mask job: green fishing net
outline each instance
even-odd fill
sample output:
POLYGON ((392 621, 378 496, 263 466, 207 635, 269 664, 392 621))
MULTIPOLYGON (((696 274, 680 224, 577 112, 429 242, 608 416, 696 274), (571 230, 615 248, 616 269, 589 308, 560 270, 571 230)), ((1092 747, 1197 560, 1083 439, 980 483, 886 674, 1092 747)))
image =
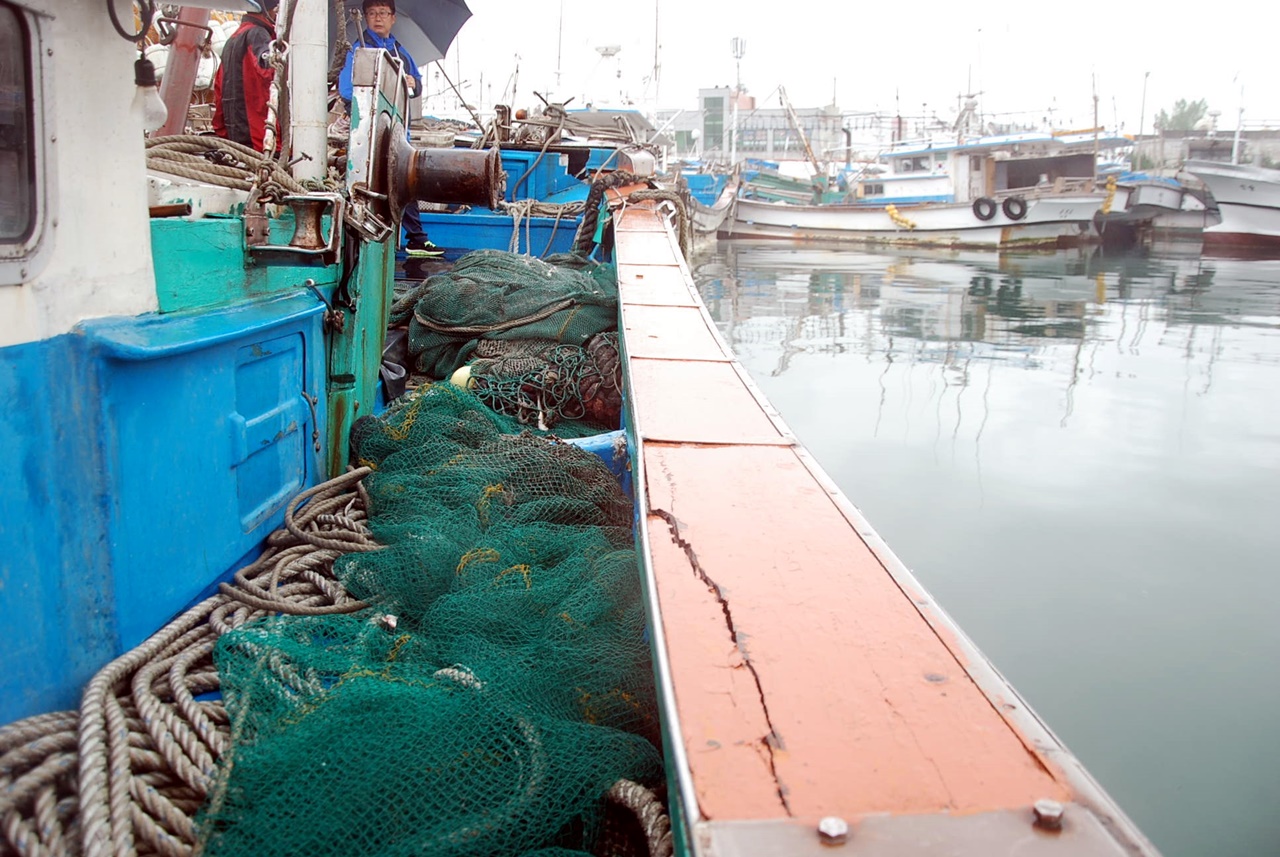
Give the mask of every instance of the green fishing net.
POLYGON ((481 400, 495 410, 515 417, 523 424, 552 429, 562 420, 580 421, 603 430, 618 425, 621 420, 623 381, 617 333, 610 331, 595 335, 581 347, 548 340, 481 340, 476 346, 469 368, 469 386, 481 400))
POLYGON ((632 504, 598 457, 553 439, 512 432, 515 421, 487 410, 472 394, 445 383, 416 390, 383 417, 360 420, 352 434, 353 457, 376 470, 365 478, 371 531, 385 549, 341 556, 333 573, 370 608, 350 615, 271 617, 222 635, 215 654, 233 733, 233 746, 222 756, 216 787, 197 822, 205 855, 498 855, 595 853, 606 793, 620 778, 656 786, 662 779, 656 707, 632 535, 632 504))
POLYGON ((435 379, 444 379, 469 361, 479 340, 546 340, 581 347, 594 335, 617 328, 617 281, 614 267, 569 254, 554 255, 545 260, 497 250, 479 250, 461 257, 451 271, 432 276, 394 306, 390 324, 409 323, 409 350, 417 371, 435 379))

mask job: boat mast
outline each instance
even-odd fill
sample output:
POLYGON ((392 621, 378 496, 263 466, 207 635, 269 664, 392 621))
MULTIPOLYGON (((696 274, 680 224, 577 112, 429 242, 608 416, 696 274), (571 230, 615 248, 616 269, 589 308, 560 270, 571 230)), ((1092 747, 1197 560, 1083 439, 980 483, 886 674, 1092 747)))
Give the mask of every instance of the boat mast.
POLYGON ((825 175, 825 171, 814 153, 807 136, 791 103, 788 98, 784 87, 779 86, 780 98, 788 119, 798 136, 806 157, 813 168, 816 175, 825 175))
POLYGON ((659 39, 659 0, 655 0, 654 19, 654 55, 652 76, 654 87, 654 115, 656 119, 658 109, 660 105, 660 69, 659 52, 660 48, 659 39))
MULTIPOLYGON (((556 81, 556 93, 558 97, 560 96, 561 76, 561 65, 563 34, 563 0, 560 1, 557 52, 556 81)), ((514 102, 514 90, 513 92, 513 104, 514 102)))

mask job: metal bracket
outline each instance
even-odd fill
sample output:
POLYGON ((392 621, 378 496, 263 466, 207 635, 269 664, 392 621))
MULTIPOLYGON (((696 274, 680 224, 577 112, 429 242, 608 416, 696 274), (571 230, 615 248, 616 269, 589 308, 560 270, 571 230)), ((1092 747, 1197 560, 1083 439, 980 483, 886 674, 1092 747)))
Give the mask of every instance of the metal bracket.
POLYGON ((386 239, 392 230, 391 225, 381 218, 367 200, 381 200, 384 206, 386 202, 386 195, 370 191, 364 183, 351 184, 352 201, 346 212, 347 223, 365 242, 380 243, 386 239))
POLYGON ((282 201, 292 209, 295 223, 293 235, 288 245, 269 245, 268 219, 262 205, 255 200, 246 206, 244 217, 246 246, 253 261, 265 264, 284 265, 334 265, 339 258, 342 229, 346 208, 346 201, 339 193, 316 193, 285 196, 282 201), (327 211, 330 215, 330 227, 327 241, 322 233, 323 216, 327 211))

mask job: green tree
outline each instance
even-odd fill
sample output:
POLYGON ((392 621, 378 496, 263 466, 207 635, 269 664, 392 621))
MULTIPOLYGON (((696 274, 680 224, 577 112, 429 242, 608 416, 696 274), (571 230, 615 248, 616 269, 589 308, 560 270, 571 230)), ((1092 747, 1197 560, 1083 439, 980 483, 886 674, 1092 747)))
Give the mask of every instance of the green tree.
POLYGON ((1155 127, 1162 130, 1183 131, 1194 130, 1196 126, 1205 116, 1208 109, 1207 100, 1188 101, 1184 99, 1180 99, 1175 102, 1171 114, 1162 108, 1158 113, 1155 120, 1155 127))

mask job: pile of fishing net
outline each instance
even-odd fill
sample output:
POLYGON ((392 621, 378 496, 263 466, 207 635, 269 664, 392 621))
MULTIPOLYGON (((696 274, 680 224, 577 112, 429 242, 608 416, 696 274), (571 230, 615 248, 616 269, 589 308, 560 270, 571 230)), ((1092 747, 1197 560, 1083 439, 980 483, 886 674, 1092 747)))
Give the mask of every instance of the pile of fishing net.
POLYGON ((436 383, 401 398, 384 416, 359 420, 352 433, 353 455, 363 466, 297 497, 261 559, 93 678, 80 711, 45 715, 0 728, 0 852, 28 855, 255 855, 535 855, 553 857, 671 853, 670 828, 658 796, 663 778, 652 674, 632 538, 632 505, 600 459, 566 443, 529 434, 512 418, 493 413, 465 390, 436 383))
POLYGON ((436 274, 397 300, 392 310, 391 325, 408 324, 408 353, 414 371, 433 379, 454 378, 457 384, 470 388, 491 408, 519 419, 521 423, 547 430, 566 420, 586 423, 591 431, 618 428, 622 399, 622 372, 617 335, 617 285, 615 268, 571 254, 554 255, 545 260, 502 251, 480 250, 461 257, 451 271, 436 274))
POLYGON ((351 615, 275 618, 224 634, 215 654, 235 741, 222 760, 220 777, 202 820, 206 854, 415 854, 456 855, 519 854, 550 847, 591 851, 600 832, 605 794, 620 780, 657 785, 662 779, 654 696, 632 536, 632 506, 600 459, 571 445, 512 431, 512 421, 490 412, 462 389, 437 383, 404 397, 386 417, 360 421, 352 434, 353 456, 375 471, 365 478, 371 532, 384 550, 345 554, 334 565, 334 576, 371 609, 351 615))

